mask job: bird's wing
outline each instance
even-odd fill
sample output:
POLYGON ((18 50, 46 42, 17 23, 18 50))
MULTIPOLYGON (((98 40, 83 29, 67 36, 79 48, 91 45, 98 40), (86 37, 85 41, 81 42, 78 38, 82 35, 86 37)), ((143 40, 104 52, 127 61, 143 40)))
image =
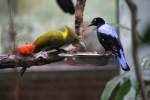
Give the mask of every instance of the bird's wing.
POLYGON ((118 35, 113 27, 107 24, 102 25, 101 27, 99 27, 97 31, 100 33, 105 33, 103 34, 109 35, 113 37, 118 38, 118 35))
POLYGON ((114 42, 113 40, 115 46, 114 51, 116 48, 117 54, 121 48, 123 51, 123 48, 121 42, 119 38, 114 38, 114 42))
POLYGON ((33 43, 35 46, 36 44, 36 49, 40 49, 39 50, 47 46, 53 47, 52 48, 57 46, 62 45, 63 41, 64 43, 63 36, 61 34, 63 33, 60 32, 48 32, 38 37, 33 43))
POLYGON ((112 48, 116 53, 117 50, 117 53, 120 49, 121 48, 122 50, 122 45, 118 35, 116 32, 117 31, 113 28, 115 27, 113 27, 108 24, 106 24, 102 25, 101 27, 99 27, 97 31, 101 34, 105 34, 108 38, 109 36, 109 40, 106 42, 110 41, 108 42, 111 42, 112 45, 113 43, 112 48))

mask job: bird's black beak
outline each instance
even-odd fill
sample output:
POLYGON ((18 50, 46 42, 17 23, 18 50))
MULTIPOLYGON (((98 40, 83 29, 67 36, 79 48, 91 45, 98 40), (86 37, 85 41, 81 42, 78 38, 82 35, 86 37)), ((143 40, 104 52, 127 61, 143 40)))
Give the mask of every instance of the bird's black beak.
POLYGON ((93 26, 93 23, 92 23, 88 25, 88 27, 93 26))

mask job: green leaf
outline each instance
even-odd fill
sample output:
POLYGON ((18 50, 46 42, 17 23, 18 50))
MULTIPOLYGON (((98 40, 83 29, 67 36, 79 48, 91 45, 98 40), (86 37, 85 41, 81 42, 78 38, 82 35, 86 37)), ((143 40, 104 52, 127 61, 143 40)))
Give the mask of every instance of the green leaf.
POLYGON ((119 90, 118 88, 117 93, 115 99, 116 100, 123 100, 124 96, 128 93, 131 87, 131 83, 130 80, 125 81, 122 85, 121 83, 119 90))
POLYGON ((149 81, 145 80, 145 84, 146 86, 150 85, 150 79, 149 81))
POLYGON ((129 72, 125 72, 125 73, 119 75, 115 77, 109 81, 107 83, 101 96, 100 100, 109 100, 109 98, 111 95, 113 91, 116 87, 122 80, 124 78, 128 76, 129 76, 129 72))
POLYGON ((150 25, 148 25, 145 29, 144 33, 143 31, 144 35, 142 37, 140 36, 141 41, 144 43, 149 43, 150 41, 150 25))

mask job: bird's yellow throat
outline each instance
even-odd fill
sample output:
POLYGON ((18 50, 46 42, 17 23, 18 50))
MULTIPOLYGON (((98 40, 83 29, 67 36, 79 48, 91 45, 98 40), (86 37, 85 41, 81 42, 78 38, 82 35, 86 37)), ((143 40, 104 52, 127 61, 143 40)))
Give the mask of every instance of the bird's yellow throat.
POLYGON ((66 39, 68 35, 68 30, 65 26, 65 31, 63 32, 62 33, 64 39, 66 39))

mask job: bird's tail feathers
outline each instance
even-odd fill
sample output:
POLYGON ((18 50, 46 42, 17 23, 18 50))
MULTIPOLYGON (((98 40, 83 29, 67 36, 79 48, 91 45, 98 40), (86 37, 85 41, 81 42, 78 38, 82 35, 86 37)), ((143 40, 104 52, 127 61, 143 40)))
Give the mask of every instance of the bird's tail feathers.
POLYGON ((119 64, 124 71, 129 71, 130 69, 127 63, 125 58, 123 49, 120 49, 118 53, 117 58, 119 64))

